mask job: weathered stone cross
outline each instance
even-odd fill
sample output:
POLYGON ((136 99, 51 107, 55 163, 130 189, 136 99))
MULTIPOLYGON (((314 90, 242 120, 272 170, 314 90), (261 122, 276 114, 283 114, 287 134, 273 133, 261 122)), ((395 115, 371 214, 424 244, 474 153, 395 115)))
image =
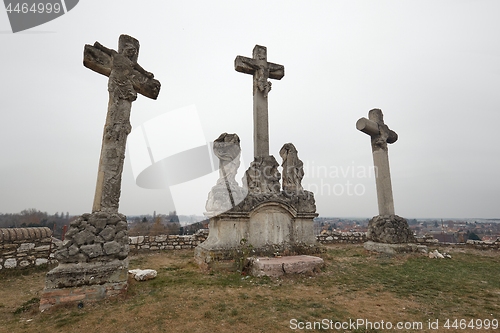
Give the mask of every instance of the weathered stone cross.
POLYGON ((109 77, 108 86, 109 97, 108 110, 103 136, 95 196, 92 211, 118 212, 119 201, 121 189, 121 181, 126 145, 126 139, 131 130, 130 120, 131 104, 137 97, 137 92, 149 98, 156 99, 160 89, 160 82, 154 78, 153 74, 146 71, 137 63, 139 48, 139 41, 127 35, 120 35, 119 40, 118 52, 112 49, 108 49, 97 42, 93 45, 85 45, 83 62, 85 67, 109 77))
POLYGON ((398 137, 397 133, 391 130, 384 124, 382 111, 379 109, 373 109, 369 111, 369 119, 361 118, 357 121, 356 126, 357 129, 371 136, 371 142, 373 155, 373 159, 376 173, 376 181, 379 215, 395 215, 394 207, 388 155, 388 148, 387 143, 391 144, 397 141, 398 137))
POLYGON ((284 75, 284 66, 272 63, 267 61, 267 50, 265 46, 256 45, 253 50, 253 58, 249 58, 241 56, 237 56, 235 60, 235 71, 253 75, 253 109, 254 131, 254 157, 265 157, 269 156, 269 136, 268 113, 268 94, 271 89, 271 82, 268 81, 268 78, 280 80, 284 75))

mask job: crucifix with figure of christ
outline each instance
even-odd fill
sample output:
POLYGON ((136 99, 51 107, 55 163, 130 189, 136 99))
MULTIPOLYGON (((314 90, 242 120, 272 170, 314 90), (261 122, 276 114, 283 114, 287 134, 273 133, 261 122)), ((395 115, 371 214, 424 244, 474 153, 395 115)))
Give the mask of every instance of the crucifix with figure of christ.
POLYGON ((96 72, 109 77, 108 84, 109 99, 107 116, 103 136, 96 188, 92 212, 118 212, 120 194, 121 190, 121 181, 126 145, 126 139, 131 130, 130 120, 131 104, 137 97, 137 93, 152 99, 156 99, 160 89, 160 82, 154 78, 153 74, 144 70, 137 62, 139 49, 139 40, 127 35, 120 35, 118 51, 106 47, 97 42, 93 46, 85 44, 83 65, 96 72))
POLYGON ((254 131, 254 158, 269 156, 269 136, 268 113, 268 94, 271 89, 271 82, 268 81, 268 78, 280 80, 284 75, 284 66, 273 63, 267 61, 267 50, 265 46, 256 45, 253 50, 253 57, 249 58, 241 56, 237 56, 234 63, 236 71, 253 75, 253 109, 254 131))
POLYGON ((357 129, 371 136, 371 141, 374 165, 375 166, 377 197, 378 201, 379 215, 395 215, 390 172, 388 154, 388 143, 391 144, 397 141, 398 137, 397 133, 393 131, 384 123, 382 110, 378 109, 373 109, 369 111, 369 119, 361 118, 357 121, 356 126, 357 129))

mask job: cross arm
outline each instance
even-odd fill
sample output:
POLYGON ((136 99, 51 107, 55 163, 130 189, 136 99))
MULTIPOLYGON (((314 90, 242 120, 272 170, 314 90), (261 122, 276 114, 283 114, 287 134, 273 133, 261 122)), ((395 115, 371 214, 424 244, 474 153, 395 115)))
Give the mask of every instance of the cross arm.
POLYGON ((234 62, 234 66, 236 71, 248 74, 254 74, 258 67, 255 63, 254 59, 241 56, 237 56, 234 62))
MULTIPOLYGON (((379 124, 378 123, 363 117, 356 122, 356 128, 361 131, 371 136, 371 137, 376 136, 380 134, 379 124)), ((389 132, 388 134, 387 143, 391 144, 397 141, 398 137, 397 133, 387 128, 389 132)))
MULTIPOLYGON (((254 75, 255 71, 259 69, 259 65, 256 63, 255 59, 241 56, 237 56, 234 62, 234 66, 236 71, 244 73, 254 75)), ((280 80, 284 75, 284 66, 275 63, 267 62, 267 67, 269 71, 269 78, 274 79, 280 80)))
POLYGON ((366 118, 362 117, 356 123, 356 128, 361 131, 371 136, 374 136, 379 135, 379 128, 377 123, 370 120, 366 118))
POLYGON ((116 51, 108 48, 104 46, 98 42, 97 41, 94 43, 94 47, 101 51, 110 56, 117 53, 116 51))
POLYGON ((153 78, 153 74, 145 71, 145 75, 141 73, 134 68, 132 79, 133 85, 135 90, 139 93, 146 97, 156 100, 158 96, 160 89, 161 85, 159 81, 153 78))
POLYGON ((145 70, 137 63, 135 63, 134 66, 135 69, 142 74, 151 79, 154 78, 154 74, 145 70))
POLYGON ((282 65, 277 64, 269 62, 268 64, 269 72, 269 78, 273 79, 282 80, 280 79, 284 77, 284 66, 282 65))
MULTIPOLYGON (((146 97, 156 100, 158 96, 161 85, 159 81, 153 78, 153 74, 144 70, 139 64, 135 63, 134 62, 132 72, 129 77, 131 79, 134 89, 139 93, 146 97)), ((96 72, 109 77, 112 69, 112 57, 98 47, 86 44, 84 48, 84 57, 83 62, 84 66, 96 72)), ((112 54, 117 51, 110 50, 112 54)))
POLYGON ((86 44, 84 48, 84 57, 83 62, 84 66, 96 72, 106 76, 109 76, 111 72, 112 60, 111 55, 104 52, 100 49, 94 46, 86 44))

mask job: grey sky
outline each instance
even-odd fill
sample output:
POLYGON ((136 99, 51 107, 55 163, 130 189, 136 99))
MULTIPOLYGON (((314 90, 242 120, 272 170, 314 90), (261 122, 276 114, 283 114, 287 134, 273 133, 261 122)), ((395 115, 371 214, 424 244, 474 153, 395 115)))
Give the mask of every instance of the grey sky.
MULTIPOLYGON (((0 9, 1 64, 2 68, 0 152, 0 213, 14 213, 26 208, 36 208, 51 213, 69 211, 71 215, 89 212, 92 206, 102 134, 107 108, 107 78, 82 66, 83 47, 96 41, 116 50, 120 33, 128 34, 140 40, 139 63, 162 83, 162 88, 157 102, 141 96, 133 103, 131 121, 134 128, 167 112, 194 104, 207 142, 213 140, 223 132, 236 133, 240 136, 244 159, 239 172, 245 171, 252 159, 252 77, 234 71, 233 62, 237 55, 250 56, 255 44, 268 46, 268 61, 285 65, 285 77, 280 81, 273 80, 273 88, 269 95, 270 150, 280 163, 279 150, 286 141, 294 143, 306 168, 304 187, 315 191, 317 209, 321 216, 372 216, 378 214, 374 178, 366 172, 373 164, 369 138, 355 128, 355 122, 373 108, 383 109, 386 123, 399 134, 399 140, 388 148, 396 214, 407 217, 500 217, 500 149, 498 133, 500 118, 500 1, 260 1, 246 2, 224 1, 110 1, 84 0, 64 16, 22 33, 11 34, 6 11, 0 9)), ((120 211, 125 214, 165 213, 174 208, 170 190, 149 190, 136 186, 128 154, 123 177, 120 211)), ((209 187, 186 188, 192 211, 180 211, 186 214, 203 213, 209 187)))

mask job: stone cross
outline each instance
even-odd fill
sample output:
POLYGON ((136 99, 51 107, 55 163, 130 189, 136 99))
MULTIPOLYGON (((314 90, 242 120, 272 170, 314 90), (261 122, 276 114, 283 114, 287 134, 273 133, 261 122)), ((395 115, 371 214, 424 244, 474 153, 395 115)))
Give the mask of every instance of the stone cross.
POLYGON ((127 35, 120 35, 119 40, 118 52, 107 48, 97 42, 93 45, 85 45, 83 63, 85 67, 109 77, 108 84, 109 99, 107 116, 103 136, 95 196, 92 211, 118 212, 119 201, 121 189, 121 179, 125 154, 127 136, 131 130, 130 120, 131 104, 137 97, 137 92, 149 98, 156 99, 160 89, 160 82, 154 78, 153 74, 146 71, 137 63, 139 48, 139 41, 127 35))
POLYGON ((271 89, 271 82, 268 81, 268 78, 280 80, 284 75, 284 66, 272 63, 267 61, 267 50, 265 46, 256 45, 253 50, 253 57, 249 58, 241 56, 237 56, 235 60, 235 71, 253 75, 253 109, 254 131, 254 157, 265 157, 269 156, 269 136, 268 113, 268 94, 271 89))
POLYGON ((384 124, 382 111, 379 109, 373 109, 369 111, 369 119, 361 118, 357 121, 356 126, 357 129, 371 136, 371 142, 373 155, 373 159, 376 172, 376 183, 379 215, 395 215, 394 207, 388 155, 388 148, 387 143, 391 144, 397 141, 398 137, 397 133, 391 130, 384 124))

